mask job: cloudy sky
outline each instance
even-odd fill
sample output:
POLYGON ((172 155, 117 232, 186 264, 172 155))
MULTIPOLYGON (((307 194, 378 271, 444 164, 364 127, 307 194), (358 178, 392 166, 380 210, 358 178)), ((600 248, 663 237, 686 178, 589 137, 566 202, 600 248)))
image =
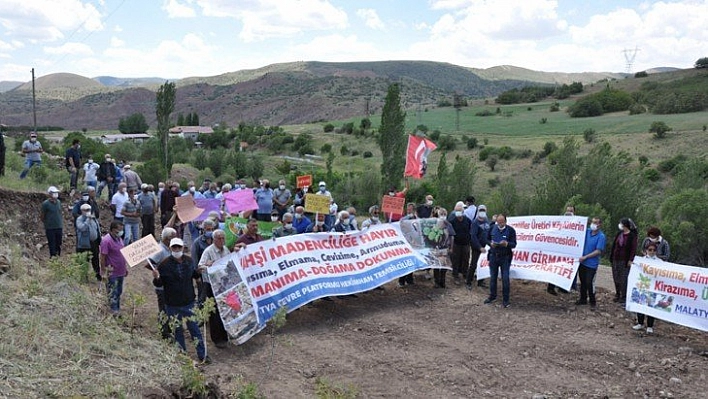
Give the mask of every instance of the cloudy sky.
POLYGON ((426 60, 447 62, 468 67, 486 68, 498 65, 513 65, 537 70, 570 72, 591 71, 623 72, 626 67, 625 55, 631 56, 637 48, 633 71, 660 66, 691 67, 698 58, 708 55, 708 0, 655 1, 609 0, 306 0, 0 0, 0 80, 29 81, 31 67, 40 76, 58 72, 70 72, 89 77, 101 76, 181 78, 191 76, 210 76, 243 69, 257 68, 274 63, 309 60, 325 61, 426 60))

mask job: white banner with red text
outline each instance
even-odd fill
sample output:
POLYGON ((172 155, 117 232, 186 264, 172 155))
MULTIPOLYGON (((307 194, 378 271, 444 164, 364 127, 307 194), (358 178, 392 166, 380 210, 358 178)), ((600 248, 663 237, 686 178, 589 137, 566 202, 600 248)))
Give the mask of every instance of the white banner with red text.
POLYGON ((640 313, 673 323, 708 332, 708 269, 665 262, 659 259, 652 259, 644 257, 635 257, 628 279, 628 291, 626 309, 630 311, 640 313))
POLYGON ((220 315, 229 334, 239 345, 262 329, 281 307, 286 307, 288 313, 318 298, 353 294, 373 289, 390 281, 418 270, 431 267, 424 256, 414 249, 407 240, 398 224, 373 225, 365 231, 347 234, 335 233, 318 233, 304 234, 263 241, 248 245, 245 249, 221 259, 207 270, 220 315))
MULTIPOLYGON (((573 279, 579 267, 578 259, 582 255, 586 233, 587 217, 575 216, 525 216, 521 217, 508 217, 507 224, 516 230, 516 247, 513 251, 513 258, 510 270, 510 278, 531 280, 551 283, 566 290, 570 290, 573 279)), ((490 278, 490 273, 488 256, 484 254, 478 260, 477 279, 490 278)))

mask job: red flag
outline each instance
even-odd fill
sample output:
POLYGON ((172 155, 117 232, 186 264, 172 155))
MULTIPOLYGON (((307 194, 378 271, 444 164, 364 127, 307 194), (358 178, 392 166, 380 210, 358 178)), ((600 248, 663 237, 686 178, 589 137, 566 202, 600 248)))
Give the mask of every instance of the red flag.
POLYGON ((427 158, 430 152, 436 149, 438 147, 431 141, 420 136, 409 135, 407 151, 406 164, 404 176, 410 176, 417 179, 422 179, 426 173, 427 167, 427 158))

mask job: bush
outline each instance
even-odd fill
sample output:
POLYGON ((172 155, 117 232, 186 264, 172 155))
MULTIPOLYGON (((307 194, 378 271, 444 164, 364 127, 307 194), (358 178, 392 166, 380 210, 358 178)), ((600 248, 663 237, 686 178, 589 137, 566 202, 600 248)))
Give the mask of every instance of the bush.
POLYGON ((440 139, 441 133, 438 129, 434 130, 433 131, 429 136, 429 137, 432 141, 436 142, 440 139))
POLYGON ((326 133, 333 132, 335 127, 333 124, 329 123, 323 126, 323 131, 326 133))
POLYGON ((501 159, 509 160, 509 159, 513 158, 514 154, 514 150, 511 147, 507 146, 503 146, 495 151, 496 155, 501 159))
POLYGON ((646 107, 643 105, 636 103, 632 104, 629 108, 629 114, 631 115, 635 115, 642 114, 646 112, 646 107))
POLYGON ((486 109, 485 110, 475 113, 475 116, 485 117, 488 116, 492 116, 495 114, 491 111, 486 109))
POLYGON ((473 137, 469 137, 466 142, 468 150, 469 149, 474 149, 476 146, 477 148, 478 141, 477 139, 473 137))
POLYGON ((547 119, 548 118, 544 117, 540 119, 539 122, 541 124, 545 124, 547 123, 547 119))
POLYGON ((661 121, 656 121, 651 124, 651 125, 649 129, 649 132, 653 132, 656 138, 659 139, 665 138, 667 132, 671 131, 672 130, 665 122, 661 121))
POLYGON ((646 179, 654 182, 658 181, 661 177, 659 171, 655 169, 651 168, 647 168, 649 169, 644 170, 643 174, 646 179))
POLYGON ((558 112, 560 109, 560 104, 557 102, 555 102, 555 103, 551 105, 549 111, 552 112, 558 112))
POLYGON ((310 143, 307 144, 301 147, 297 150, 299 155, 302 157, 303 156, 307 154, 314 154, 315 152, 310 143))
POLYGON ((642 71, 635 73, 634 77, 637 78, 643 78, 648 77, 648 73, 645 71, 642 71))
POLYGON ((357 156, 359 155, 359 151, 357 150, 352 150, 350 154, 352 157, 357 156))
POLYGON ((584 140, 588 143, 593 143, 591 142, 595 141, 596 135, 596 131, 592 128, 588 128, 583 132, 583 136, 584 140))
POLYGON ((493 178, 488 180, 488 184, 490 188, 494 188, 498 186, 500 182, 500 178, 497 176, 493 178))
POLYGON ((579 100, 568 108, 568 111, 571 117, 588 117, 599 116, 604 113, 601 102, 594 98, 590 97, 586 97, 586 98, 579 100))
POLYGON ((648 157, 644 155, 642 155, 638 157, 638 161, 641 167, 645 167, 648 166, 649 162, 648 157))
POLYGON ((549 155, 558 149, 558 148, 555 142, 550 142, 550 141, 545 143, 541 154, 541 157, 545 157, 549 155))
POLYGON ((332 151, 332 145, 328 143, 321 145, 320 151, 322 154, 329 153, 332 151))
POLYGON ((441 150, 450 151, 454 151, 456 148, 457 142, 454 137, 450 136, 451 135, 447 135, 439 139, 438 143, 438 148, 441 150))
POLYGON ((668 173, 674 171, 677 166, 685 162, 687 158, 683 155, 678 155, 674 157, 660 162, 656 165, 658 170, 664 173, 668 173))
POLYGON ((373 157, 373 156, 372 152, 368 151, 365 151, 363 154, 363 158, 369 158, 373 157))
POLYGON ((525 159, 530 157, 533 155, 533 151, 530 149, 525 149, 517 153, 517 158, 521 159, 525 159))
POLYGON ((344 156, 349 154, 349 150, 347 146, 346 145, 342 145, 340 148, 340 153, 343 157, 344 156))

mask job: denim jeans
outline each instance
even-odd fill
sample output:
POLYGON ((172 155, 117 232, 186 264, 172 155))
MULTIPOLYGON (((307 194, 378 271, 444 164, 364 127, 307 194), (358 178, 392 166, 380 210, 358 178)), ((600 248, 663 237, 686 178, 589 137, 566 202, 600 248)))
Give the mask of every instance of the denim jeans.
POLYGON ((20 175, 20 179, 24 179, 28 173, 31 168, 32 167, 36 165, 37 166, 41 166, 41 160, 37 161, 33 161, 28 159, 25 159, 25 166, 23 170, 20 175))
POLYGON ((500 269, 501 269, 502 281, 502 291, 503 303, 509 303, 510 289, 510 279, 509 277, 512 258, 511 256, 507 256, 503 257, 493 257, 490 262, 490 299, 496 299, 497 295, 497 281, 500 269))
POLYGON ((48 243, 48 248, 50 253, 50 257, 59 256, 61 255, 61 250, 63 234, 63 229, 60 228, 56 229, 47 229, 45 230, 48 243))
POLYGON ((204 339, 199 328, 199 322, 187 319, 194 316, 193 310, 195 303, 193 302, 185 306, 175 306, 165 305, 165 309, 167 316, 171 318, 174 317, 179 321, 174 331, 175 339, 182 349, 186 351, 186 347, 184 335, 183 323, 183 319, 185 319, 189 331, 193 341, 196 341, 196 351, 199 359, 203 360, 206 355, 204 339))
POLYGON ((109 277, 106 283, 107 292, 109 301, 110 308, 113 313, 116 313, 120 311, 120 297, 123 291, 123 287, 124 277, 109 277))
POLYGON ((139 230, 140 224, 138 223, 124 223, 124 245, 126 246, 130 244, 139 240, 140 238, 140 234, 139 230))

